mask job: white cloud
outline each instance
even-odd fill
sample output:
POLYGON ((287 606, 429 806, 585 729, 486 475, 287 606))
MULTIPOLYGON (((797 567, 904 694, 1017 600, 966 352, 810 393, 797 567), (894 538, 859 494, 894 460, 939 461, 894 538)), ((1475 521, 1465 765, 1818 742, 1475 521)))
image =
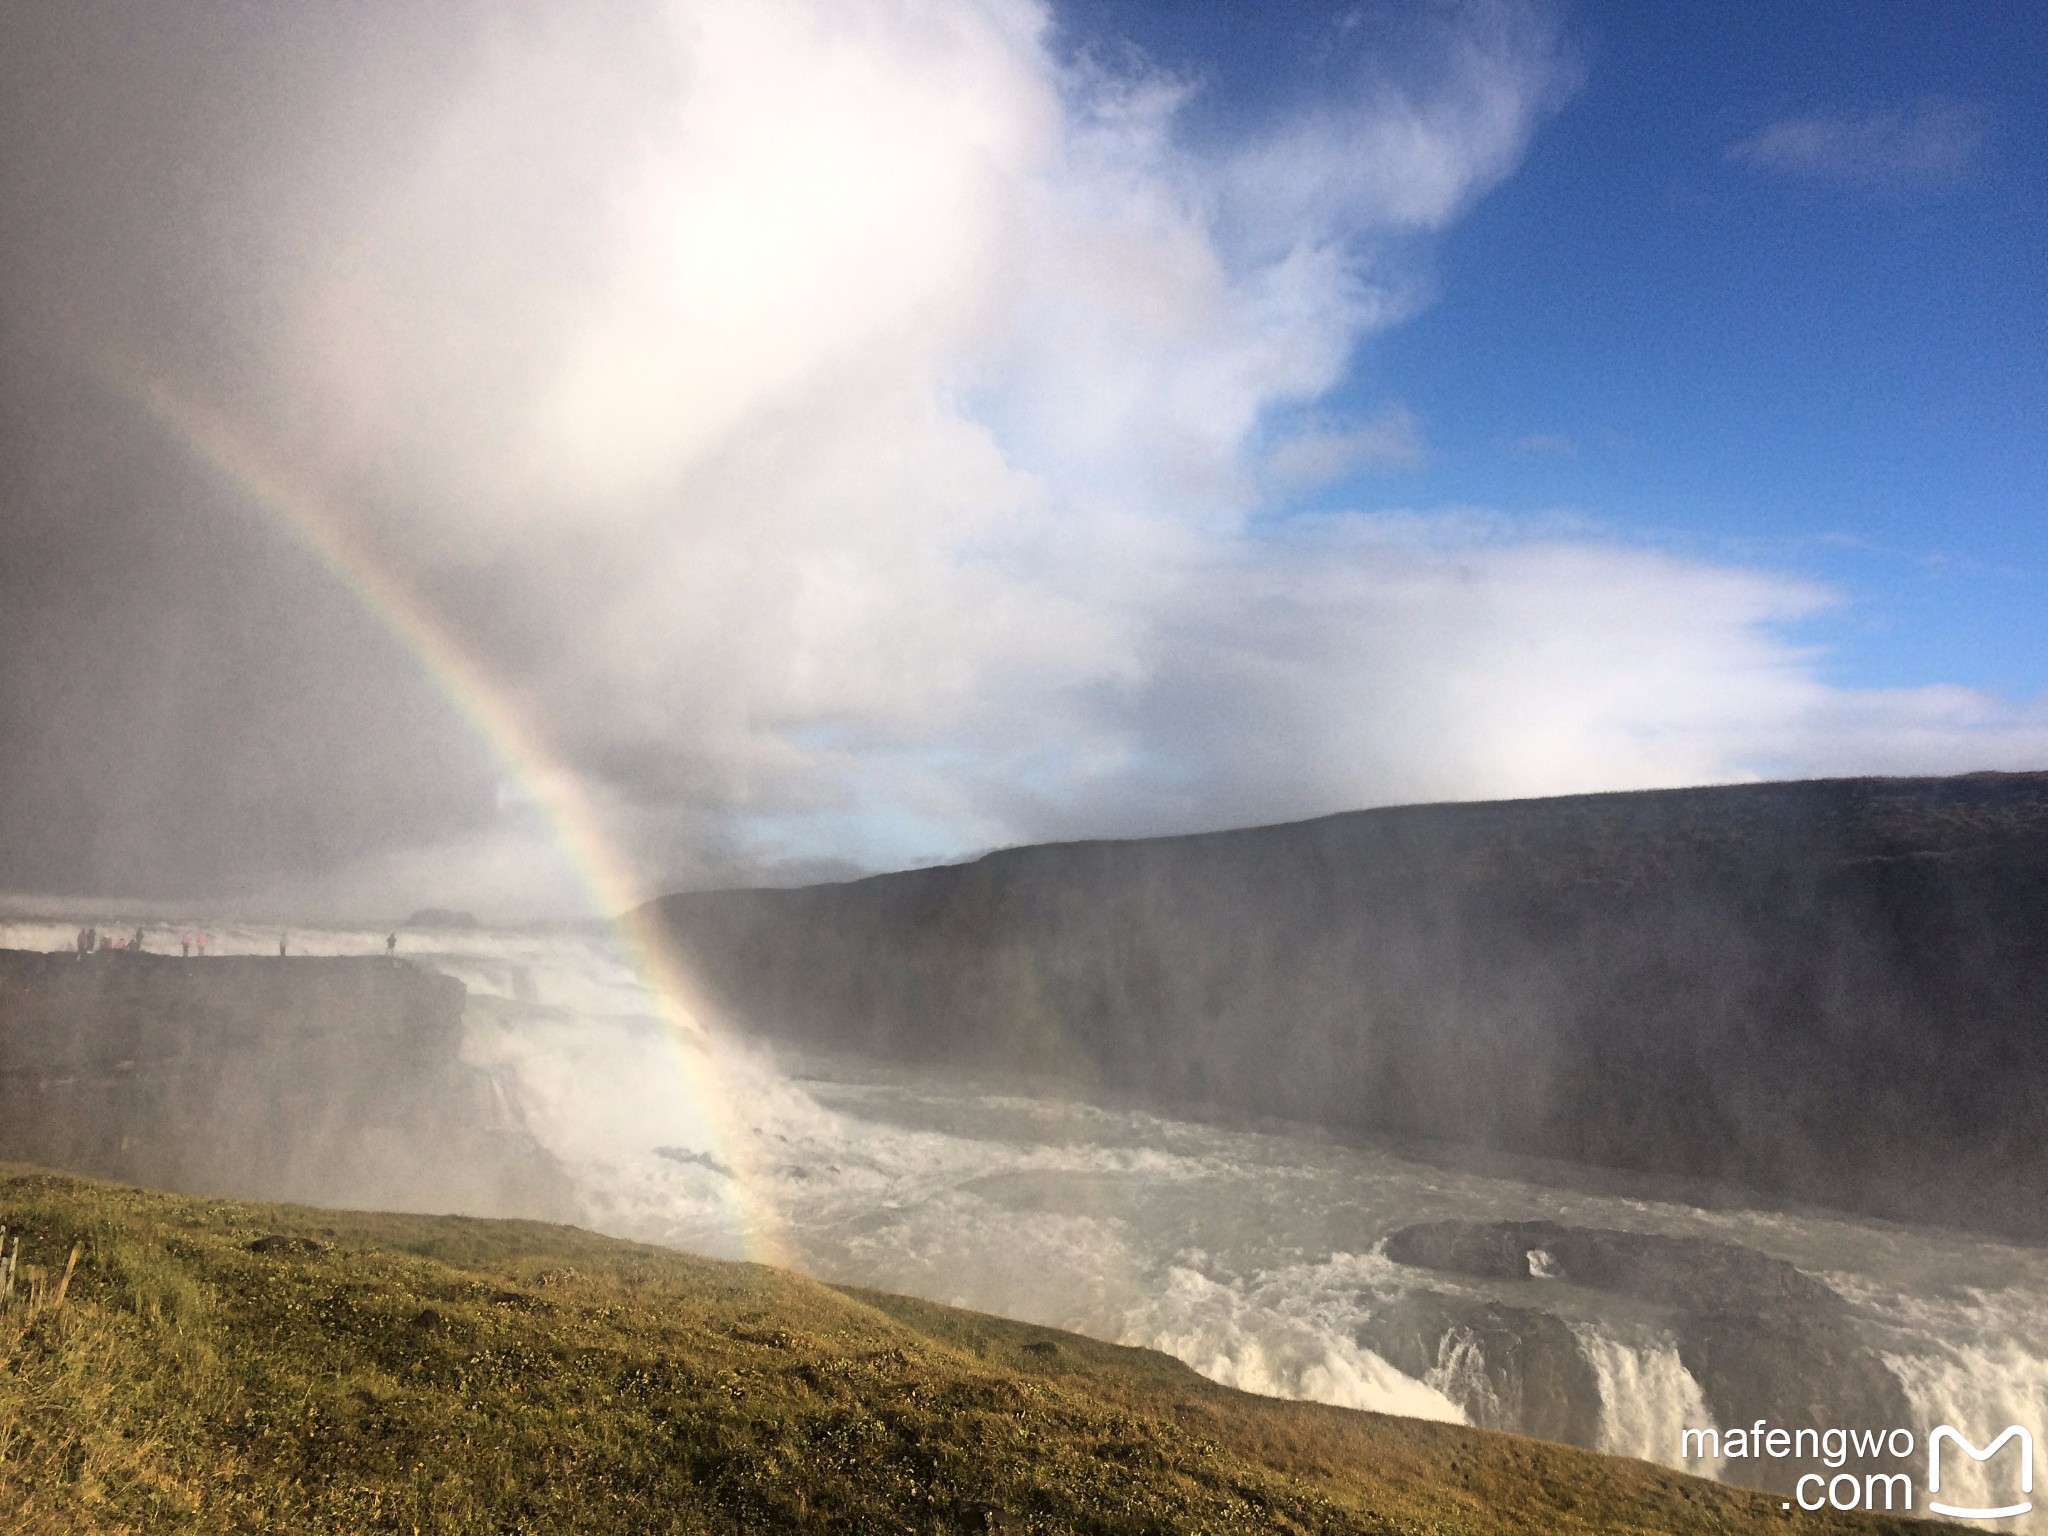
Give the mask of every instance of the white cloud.
MULTIPOLYGON (((367 536, 430 591, 469 590, 450 574, 486 562, 505 613, 453 615, 545 715, 654 860, 686 872, 729 862, 733 843, 801 824, 827 840, 923 836, 942 852, 1001 828, 976 797, 890 765, 945 761, 976 783, 1089 694, 1140 686, 1157 618, 1257 505, 1256 443, 1269 410, 1314 399, 1341 377, 1357 341, 1400 309, 1383 242, 1435 228, 1508 171, 1563 78, 1548 33, 1486 6, 1450 34, 1427 79, 1361 85, 1358 97, 1216 158, 1189 151, 1175 136, 1184 88, 1154 77, 1062 72, 1045 49, 1043 11, 1003 0, 931 6, 900 0, 691 0, 620 29, 611 15, 567 13, 522 31, 507 23, 474 53, 435 132, 301 281, 278 352, 282 427, 366 508, 367 536)), ((1282 469, 1409 460, 1421 450, 1414 420, 1399 410, 1282 450, 1282 469)), ((768 854, 831 855, 797 840, 768 854)))
MULTIPOLYGON (((1026 0, 653 0, 504 21, 463 63, 435 132, 375 168, 277 306, 267 428, 363 511, 361 532, 543 717, 650 876, 706 882, 788 862, 898 863, 1035 837, 1223 825, 1395 800, 1690 782, 1880 759, 1934 766, 2042 751, 2048 731, 1975 696, 1839 694, 1781 631, 1828 598, 1784 579, 1469 515, 1331 520, 1282 535, 1260 530, 1261 490, 1419 458, 1422 434, 1406 411, 1301 431, 1260 462, 1272 422, 1312 414, 1365 339, 1419 302, 1406 251, 1509 173, 1572 77, 1546 27, 1510 5, 1469 6, 1413 78, 1381 75, 1225 152, 1194 151, 1177 134, 1184 89, 1170 80, 1062 71, 1045 48, 1046 13, 1026 0)), ((438 854, 350 872, 335 888, 364 901, 384 870, 452 905, 465 893, 427 879, 438 854)), ((479 880, 504 882, 517 829, 455 850, 479 880)))
POLYGON ((1983 125, 1976 111, 1952 102, 1926 102, 1911 109, 1809 115, 1772 122, 1733 145, 1728 152, 1733 159, 1766 170, 1808 179, 1833 180, 1896 189, 1945 186, 1959 180, 1972 168, 1983 143, 1983 125))
POLYGON ((1279 130, 1247 146, 1225 166, 1222 185, 1229 233, 1253 249, 1270 249, 1295 238, 1347 241, 1359 232, 1441 230, 1520 163, 1536 120, 1577 87, 1577 67, 1562 50, 1551 15, 1539 6, 1477 0, 1434 14, 1445 21, 1419 53, 1407 52, 1397 70, 1389 61, 1370 60, 1353 96, 1303 110, 1279 130))
POLYGON ((1427 452, 1419 421, 1408 408, 1396 404, 1355 425, 1343 428, 1320 420, 1281 440, 1267 458, 1266 477, 1282 489, 1327 485, 1362 470, 1413 468, 1426 460, 1427 452))
MULTIPOLYGON (((2026 708, 1965 688, 1845 691, 1819 680, 1820 655, 1785 639, 1785 627, 1836 606, 1829 590, 1763 571, 1726 567, 1468 512, 1321 518, 1275 541, 1239 539, 1211 550, 1151 612, 1134 681, 1076 697, 1039 724, 1066 751, 1048 751, 1042 736, 1008 741, 985 753, 971 799, 985 842, 1156 833, 1302 817, 1374 804, 1522 796, 1838 773, 1931 772, 2037 765, 2048 758, 2048 701, 2026 708)), ((958 764, 930 764, 928 790, 958 789, 958 764)))

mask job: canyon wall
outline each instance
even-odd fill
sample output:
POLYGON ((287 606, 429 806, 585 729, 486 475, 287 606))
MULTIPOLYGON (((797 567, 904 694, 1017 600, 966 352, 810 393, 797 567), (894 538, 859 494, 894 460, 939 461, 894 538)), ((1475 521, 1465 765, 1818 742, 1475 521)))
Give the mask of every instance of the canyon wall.
POLYGON ((1084 1091, 1189 1111, 1282 1117, 1369 1137, 1412 1139, 1699 1181, 1741 1192, 2035 1237, 2048 1236, 2048 774, 1984 774, 1956 778, 1822 781, 1373 810, 1278 826, 1194 836, 1017 848, 971 862, 802 889, 700 893, 663 898, 650 911, 728 1025, 806 1049, 890 1061, 1009 1069, 1084 1091))

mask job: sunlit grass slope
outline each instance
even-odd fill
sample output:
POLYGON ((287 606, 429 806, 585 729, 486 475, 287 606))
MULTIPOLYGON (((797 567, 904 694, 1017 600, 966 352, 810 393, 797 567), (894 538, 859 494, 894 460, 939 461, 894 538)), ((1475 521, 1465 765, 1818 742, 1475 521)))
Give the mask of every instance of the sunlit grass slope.
POLYGON ((188 1199, 16 1168, 0 1170, 0 1221, 25 1238, 22 1259, 51 1275, 36 1311, 18 1294, 0 1312, 0 1529, 11 1533, 177 1531, 508 1533, 721 1531, 1482 1532, 1837 1530, 1882 1528, 1844 1518, 1789 1519, 1773 1501, 1635 1463, 1492 1433, 1257 1398, 1212 1385, 1167 1357, 956 1310, 530 1223, 332 1212, 188 1199), (47 1305, 72 1245, 82 1253, 62 1309, 47 1305))

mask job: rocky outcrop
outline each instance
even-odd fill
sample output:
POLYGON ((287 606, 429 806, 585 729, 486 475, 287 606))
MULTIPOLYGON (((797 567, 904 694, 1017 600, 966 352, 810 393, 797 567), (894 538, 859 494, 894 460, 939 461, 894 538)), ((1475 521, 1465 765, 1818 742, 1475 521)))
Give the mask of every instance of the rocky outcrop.
POLYGON ((1737 1198, 1773 1197, 2048 1238, 2048 773, 1924 780, 1847 780, 1375 810, 1235 833, 1011 849, 968 864, 795 890, 705 893, 664 898, 651 912, 729 1025, 811 1050, 1042 1073, 1085 1091, 1191 1110, 1284 1117, 1374 1137, 1423 1140, 1721 1185, 1737 1198))
POLYGON ((460 1060, 464 990, 459 982, 405 962, 384 959, 178 958, 123 952, 47 955, 0 950, 0 1159, 38 1163, 183 1192, 349 1207, 572 1219, 578 1210, 566 1176, 526 1130, 512 1103, 489 1076, 460 1060))
MULTIPOLYGON (((1791 1264, 1740 1245, 1712 1240, 1571 1227, 1548 1221, 1482 1223, 1446 1220, 1408 1227, 1389 1235, 1383 1252, 1396 1262, 1477 1279, 1527 1286, 1532 1300, 1522 1309, 1478 1304, 1508 1339, 1480 1344, 1481 1351, 1500 1350, 1503 1373, 1515 1367, 1518 1350, 1554 1348, 1555 1330, 1531 1319, 1557 1320, 1541 1309, 1540 1295, 1547 1286, 1570 1285, 1632 1299, 1660 1313, 1717 1424, 1736 1427, 1762 1419, 1778 1426, 1891 1428, 1912 1422, 1902 1385, 1876 1354, 1857 1337, 1841 1296, 1791 1264)), ((1782 1488, 1820 1463, 1788 1458, 1775 1461, 1731 1463, 1729 1475, 1738 1480, 1753 1475, 1782 1488)), ((1460 1342, 1455 1329, 1474 1327, 1469 1317, 1452 1317, 1438 1343, 1438 1354, 1460 1342)), ((1524 1432, 1568 1439, 1528 1423, 1524 1432)), ((1577 1385, 1558 1378, 1567 1395, 1577 1385)))
POLYGON ((1568 1323, 1542 1310, 1446 1293, 1420 1292, 1380 1307, 1358 1333, 1357 1341, 1406 1374, 1427 1382, 1458 1405, 1473 1424, 1598 1449, 1600 1444, 1602 1402, 1598 1378, 1568 1323))

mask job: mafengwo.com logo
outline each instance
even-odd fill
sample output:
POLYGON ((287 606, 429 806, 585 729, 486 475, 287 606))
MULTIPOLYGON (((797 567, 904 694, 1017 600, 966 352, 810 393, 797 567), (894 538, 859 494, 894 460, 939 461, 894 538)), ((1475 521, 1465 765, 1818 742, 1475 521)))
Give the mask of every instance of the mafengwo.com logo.
POLYGON ((1931 1498, 1940 1491, 1942 1450, 1945 1443, 1952 1444, 1977 1462, 1986 1462, 2009 1442, 2017 1440, 2019 1448, 2019 1489, 2024 1494, 2031 1495, 2033 1488, 2034 1444, 2030 1430, 2018 1425, 2010 1426, 1986 1447, 1981 1450, 1950 1426, 1941 1424, 1930 1434, 1928 1442, 1928 1486, 1930 1511, 1959 1518, 1989 1520, 2012 1518, 2029 1513, 2033 1507, 2030 1499, 1992 1508, 1954 1506, 1931 1498))
MULTIPOLYGON (((1687 1462, 1765 1460, 1819 1461, 1834 1473, 1805 1472, 1794 1483, 1794 1499, 1803 1511, 1830 1509, 1842 1512, 1915 1511, 1917 1487, 1909 1470, 1847 1470, 1851 1457, 1861 1464, 1884 1460, 1913 1465, 1919 1445, 1911 1430, 1786 1429, 1761 1420, 1748 1427, 1681 1431, 1681 1455, 1687 1462)), ((1951 1425, 1937 1426, 1926 1439, 1925 1512, 1966 1520, 1999 1521, 2018 1518, 2032 1512, 2035 1447, 2030 1429, 2011 1424, 1981 1447, 1951 1425), (1982 1481, 1987 1488, 2016 1489, 2021 1497, 2004 1502, 1955 1502, 1956 1472, 1983 1465, 1982 1481), (1951 1498, 1941 1499, 1946 1471, 1951 1498), (2001 1456, 2009 1445, 2014 1453, 2001 1456)))

